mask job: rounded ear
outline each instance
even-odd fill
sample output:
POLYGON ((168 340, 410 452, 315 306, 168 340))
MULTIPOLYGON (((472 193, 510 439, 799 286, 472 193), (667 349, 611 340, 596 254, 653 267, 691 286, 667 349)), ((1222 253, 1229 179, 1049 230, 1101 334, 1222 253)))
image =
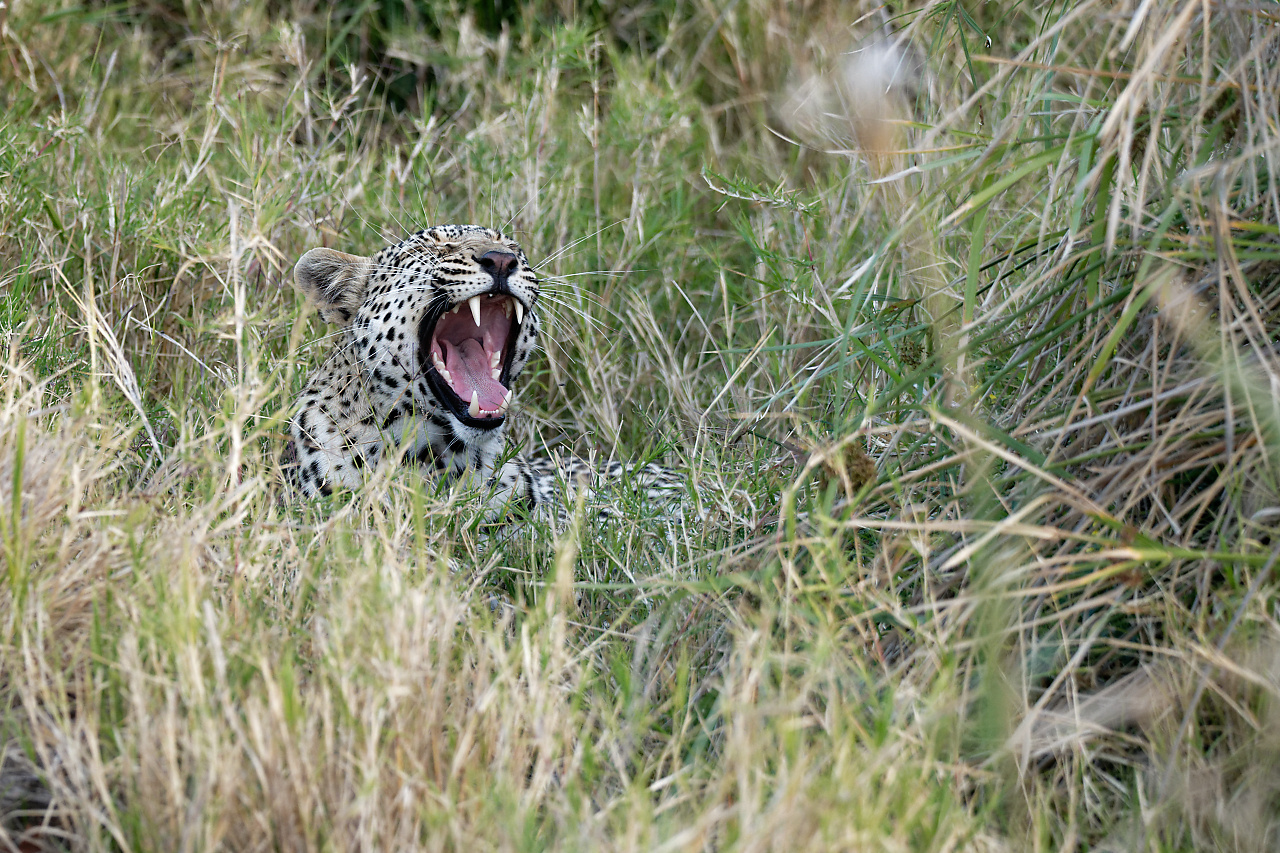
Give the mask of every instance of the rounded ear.
POLYGON ((340 325, 349 324, 364 299, 371 262, 370 258, 347 254, 325 248, 316 248, 305 253, 296 264, 294 272, 294 285, 314 303, 325 320, 340 325))

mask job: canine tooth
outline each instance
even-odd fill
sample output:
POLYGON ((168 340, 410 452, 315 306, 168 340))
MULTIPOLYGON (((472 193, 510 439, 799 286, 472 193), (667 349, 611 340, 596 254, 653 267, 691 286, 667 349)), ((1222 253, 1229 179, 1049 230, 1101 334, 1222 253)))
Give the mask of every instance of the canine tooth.
POLYGON ((524 309, 522 303, 517 300, 513 300, 514 304, 517 323, 519 325, 523 324, 524 309))
POLYGON ((469 415, 474 418, 478 418, 480 414, 480 408, 478 402, 478 391, 473 391, 473 392, 468 411, 469 415))
POLYGON ((509 406, 512 398, 512 391, 508 389, 501 404, 499 406, 497 412, 505 412, 509 406))
POLYGON ((479 295, 471 297, 468 301, 469 307, 477 328, 481 326, 480 317, 480 299, 479 295))

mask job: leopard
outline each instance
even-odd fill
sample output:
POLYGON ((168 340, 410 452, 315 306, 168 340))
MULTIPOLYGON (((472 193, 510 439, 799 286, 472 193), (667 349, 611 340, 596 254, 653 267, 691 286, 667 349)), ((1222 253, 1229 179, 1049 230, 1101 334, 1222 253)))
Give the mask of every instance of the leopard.
POLYGON ((361 487, 372 470, 383 464, 419 467, 447 479, 485 487, 490 511, 514 506, 537 515, 565 505, 566 496, 598 493, 602 483, 626 480, 646 498, 661 503, 678 502, 687 480, 680 472, 653 462, 593 464, 576 456, 534 458, 508 451, 506 432, 520 378, 534 356, 542 332, 539 277, 518 242, 486 226, 449 224, 427 227, 366 257, 321 246, 302 255, 293 269, 293 283, 325 321, 339 328, 328 356, 308 377, 294 407, 282 462, 291 490, 311 499, 361 487))

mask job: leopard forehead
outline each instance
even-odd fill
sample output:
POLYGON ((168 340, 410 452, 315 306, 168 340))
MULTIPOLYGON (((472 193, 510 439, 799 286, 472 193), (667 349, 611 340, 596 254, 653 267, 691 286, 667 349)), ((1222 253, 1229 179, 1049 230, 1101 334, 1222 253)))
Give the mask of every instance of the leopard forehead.
POLYGON ((517 243, 499 232, 488 227, 469 225, 444 225, 426 228, 389 247, 409 251, 418 250, 439 258, 445 258, 467 254, 485 246, 501 246, 516 254, 522 251, 517 243))
POLYGON ((517 257, 517 270, 508 278, 508 290, 531 310, 537 295, 537 278, 519 244, 494 229, 472 225, 440 225, 424 229, 397 243, 389 245, 374 255, 370 285, 366 295, 366 303, 390 290, 404 289, 418 290, 430 287, 437 293, 443 292, 450 304, 466 299, 475 292, 486 292, 490 286, 489 274, 480 266, 479 258, 485 251, 501 251, 517 257))

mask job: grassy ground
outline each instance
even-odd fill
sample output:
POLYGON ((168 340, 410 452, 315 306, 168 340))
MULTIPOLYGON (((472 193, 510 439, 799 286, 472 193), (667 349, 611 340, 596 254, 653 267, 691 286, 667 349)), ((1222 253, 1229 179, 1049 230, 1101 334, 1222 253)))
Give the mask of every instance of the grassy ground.
POLYGON ((13 0, 0 6, 0 516, 0 744, 5 742, 0 847, 23 850, 565 849, 722 850, 1274 849, 1280 836, 1280 633, 1274 565, 1280 544, 1280 35, 1275 7, 1192 3, 913 3, 891 9, 832 0, 655 0, 651 4, 149 0, 141 5, 13 0), (701 520, 669 523, 638 505, 615 523, 482 537, 480 499, 408 471, 380 471, 363 490, 308 507, 280 502, 276 484, 283 417, 331 334, 288 285, 292 262, 317 244, 366 254, 412 229, 448 221, 505 226, 541 268, 549 341, 517 398, 518 442, 689 469, 701 520))

